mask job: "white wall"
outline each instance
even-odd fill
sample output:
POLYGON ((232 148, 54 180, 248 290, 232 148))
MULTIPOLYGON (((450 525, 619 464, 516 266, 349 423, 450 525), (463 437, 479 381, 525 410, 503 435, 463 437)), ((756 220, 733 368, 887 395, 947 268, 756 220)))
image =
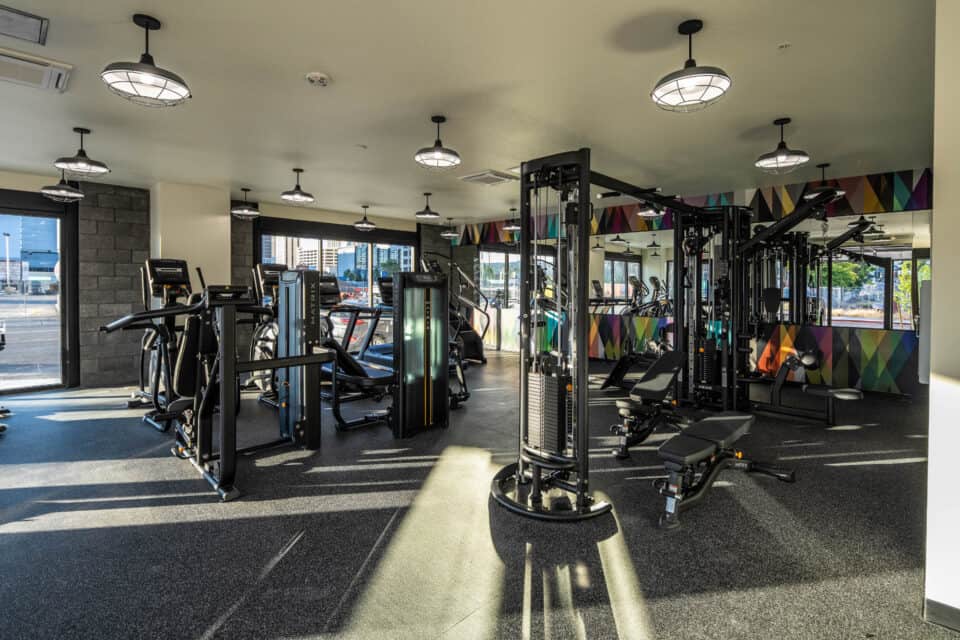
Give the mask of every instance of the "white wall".
POLYGON ((960 425, 956 417, 960 401, 960 342, 956 338, 957 320, 960 316, 960 297, 950 279, 960 272, 960 154, 960 122, 956 117, 956 106, 960 101, 960 84, 956 80, 956 69, 960 59, 960 39, 955 37, 960 25, 960 3, 955 0, 938 0, 936 14, 934 146, 934 213, 932 217, 931 250, 933 269, 939 276, 937 285, 933 288, 931 334, 932 343, 929 424, 925 596, 928 600, 960 610, 960 494, 957 490, 957 453, 960 449, 960 425))
POLYGON ((227 284, 231 282, 231 240, 230 195, 227 188, 162 182, 154 185, 151 191, 151 256, 155 258, 178 258, 186 260, 191 270, 192 285, 195 291, 199 290, 200 284, 195 272, 195 267, 201 267, 207 284, 227 284))

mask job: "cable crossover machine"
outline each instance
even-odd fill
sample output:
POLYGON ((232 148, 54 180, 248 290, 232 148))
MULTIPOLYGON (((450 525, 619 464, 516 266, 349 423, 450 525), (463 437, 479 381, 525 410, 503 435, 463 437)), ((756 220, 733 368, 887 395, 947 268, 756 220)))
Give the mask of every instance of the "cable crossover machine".
POLYGON ((515 513, 543 520, 561 521, 582 520, 609 512, 612 504, 594 499, 589 490, 588 362, 589 228, 591 221, 590 184, 590 149, 581 149, 524 162, 521 168, 521 277, 519 453, 517 461, 501 469, 493 479, 491 494, 496 501, 515 513), (555 250, 557 278, 551 296, 538 280, 542 272, 536 268, 541 255, 555 250), (556 238, 549 238, 546 229, 556 228, 556 238))

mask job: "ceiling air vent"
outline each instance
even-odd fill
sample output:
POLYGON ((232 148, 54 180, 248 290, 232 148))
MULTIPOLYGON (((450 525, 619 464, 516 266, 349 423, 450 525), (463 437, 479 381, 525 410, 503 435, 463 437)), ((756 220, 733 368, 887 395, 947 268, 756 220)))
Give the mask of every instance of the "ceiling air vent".
POLYGON ((72 70, 72 65, 31 55, 8 49, 0 48, 0 80, 42 89, 54 89, 61 92, 66 90, 70 74, 72 70))
POLYGON ((0 35, 21 39, 41 45, 45 45, 49 23, 48 19, 5 6, 0 4, 0 35))
POLYGON ((492 186, 518 180, 518 176, 508 173, 489 169, 481 172, 460 177, 459 179, 465 182, 492 186))

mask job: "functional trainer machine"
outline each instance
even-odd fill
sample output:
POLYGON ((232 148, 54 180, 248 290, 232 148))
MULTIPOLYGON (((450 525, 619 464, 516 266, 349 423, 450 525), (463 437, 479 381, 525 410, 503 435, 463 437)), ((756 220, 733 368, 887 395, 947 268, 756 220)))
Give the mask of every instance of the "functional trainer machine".
MULTIPOLYGON (((281 274, 289 269, 283 264, 258 263, 253 269, 254 292, 256 304, 271 311, 261 315, 257 321, 251 338, 249 360, 273 359, 277 354, 277 346, 278 326, 277 322, 280 281, 281 274)), ((246 383, 246 388, 257 388, 261 391, 258 401, 274 408, 279 408, 277 400, 278 393, 276 387, 275 372, 265 369, 252 372, 246 383)))
POLYGON ((582 520, 608 512, 612 504, 594 499, 589 487, 588 367, 589 233, 592 212, 590 198, 591 173, 589 148, 528 161, 521 165, 521 271, 519 452, 517 461, 501 469, 492 480, 491 494, 496 501, 515 513, 539 519, 558 521, 582 520), (552 227, 557 228, 556 249, 557 295, 549 301, 539 294, 539 273, 537 265, 542 230, 552 227))

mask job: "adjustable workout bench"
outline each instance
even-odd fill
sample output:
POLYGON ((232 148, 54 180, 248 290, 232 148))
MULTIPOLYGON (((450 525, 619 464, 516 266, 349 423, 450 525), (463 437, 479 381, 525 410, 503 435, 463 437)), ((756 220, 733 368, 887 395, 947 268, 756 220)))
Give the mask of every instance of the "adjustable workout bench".
POLYGON ((661 527, 668 528, 679 526, 679 512, 697 503, 705 494, 722 470, 730 468, 748 472, 769 475, 786 482, 794 482, 795 476, 793 471, 746 459, 742 452, 733 448, 734 443, 748 433, 755 419, 752 415, 725 413, 700 420, 661 445, 658 452, 669 475, 666 480, 657 480, 654 485, 666 499, 664 513, 660 515, 659 523, 661 527))
POLYGON ((675 430, 680 430, 686 421, 673 410, 673 406, 668 397, 684 362, 684 355, 677 351, 668 351, 659 357, 636 383, 630 391, 630 398, 616 401, 618 412, 622 419, 622 424, 612 425, 610 431, 620 437, 620 444, 613 452, 618 459, 629 458, 629 448, 645 440, 656 428, 663 426, 675 430))

